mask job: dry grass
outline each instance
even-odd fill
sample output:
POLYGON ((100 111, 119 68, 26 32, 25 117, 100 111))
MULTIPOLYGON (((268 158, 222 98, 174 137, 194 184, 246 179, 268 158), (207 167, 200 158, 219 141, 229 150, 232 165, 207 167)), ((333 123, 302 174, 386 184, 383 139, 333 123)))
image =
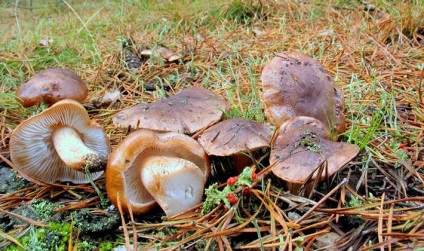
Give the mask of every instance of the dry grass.
MULTIPOLYGON (((8 142, 11 131, 21 121, 43 108, 24 109, 14 100, 13 93, 18 85, 37 72, 49 67, 67 67, 77 72, 89 84, 90 96, 84 104, 92 117, 104 125, 114 147, 125 136, 125 132, 116 130, 111 123, 112 116, 121 109, 143 102, 154 101, 188 86, 204 86, 230 100, 233 106, 232 115, 262 120, 260 96, 260 74, 263 67, 276 53, 283 51, 300 51, 310 55, 323 64, 344 92, 349 130, 343 135, 343 140, 360 145, 362 150, 359 156, 309 198, 289 194, 281 190, 264 168, 252 195, 228 212, 219 206, 206 216, 201 217, 199 207, 172 218, 162 220, 156 215, 122 217, 126 225, 116 231, 130 243, 137 232, 139 244, 171 250, 177 248, 192 250, 236 250, 243 249, 282 250, 315 250, 322 246, 317 240, 326 233, 335 232, 343 237, 334 244, 341 250, 417 250, 424 247, 424 142, 424 69, 424 5, 418 1, 400 1, 394 4, 384 1, 373 1, 374 10, 366 10, 363 3, 352 1, 329 1, 323 4, 318 1, 274 1, 262 0, 243 3, 235 1, 178 1, 174 3, 166 1, 136 3, 131 1, 111 2, 89 2, 65 1, 61 3, 42 4, 34 0, 33 10, 23 3, 16 7, 1 0, 0 19, 1 26, 0 65, 1 98, 0 111, 0 165, 13 166, 8 160, 8 142), (133 40, 129 47, 137 54, 144 47, 152 48, 159 44, 183 55, 183 60, 173 63, 152 59, 145 60, 139 69, 128 69, 123 63, 121 45, 125 39, 133 40), (121 91, 121 101, 99 109, 92 103, 113 90, 121 91), (49 46, 40 46, 39 39, 54 39, 49 46), (355 198, 359 199, 356 206, 348 203, 355 198), (348 215, 354 219, 357 223, 347 222, 348 215)), ((67 210, 98 207, 97 195, 91 186, 66 186, 51 188, 35 186, 14 193, 2 195, 0 199, 0 209, 5 212, 20 204, 40 197, 61 200, 67 210)), ((2 237, 14 242, 15 230, 2 237)), ((104 179, 95 182, 104 190, 104 179)))

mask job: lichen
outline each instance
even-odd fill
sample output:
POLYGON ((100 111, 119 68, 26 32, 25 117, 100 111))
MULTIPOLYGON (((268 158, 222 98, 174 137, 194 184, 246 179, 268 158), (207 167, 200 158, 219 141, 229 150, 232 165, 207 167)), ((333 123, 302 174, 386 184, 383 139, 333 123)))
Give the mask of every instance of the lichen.
POLYGON ((13 192, 17 191, 28 186, 28 182, 27 182, 23 179, 16 177, 17 173, 17 172, 9 168, 5 167, 0 167, 0 194, 9 194, 13 192))
POLYGON ((310 152, 317 153, 321 152, 321 146, 319 145, 320 139, 316 136, 316 132, 312 130, 305 130, 301 135, 299 140, 294 144, 290 151, 291 152, 299 148, 304 148, 310 151, 310 152))
POLYGON ((87 233, 96 234, 107 232, 115 229, 119 225, 120 221, 120 217, 118 213, 115 209, 109 210, 104 214, 97 214, 88 209, 83 209, 78 211, 73 214, 73 219, 75 222, 75 226, 79 228, 83 233, 87 233))

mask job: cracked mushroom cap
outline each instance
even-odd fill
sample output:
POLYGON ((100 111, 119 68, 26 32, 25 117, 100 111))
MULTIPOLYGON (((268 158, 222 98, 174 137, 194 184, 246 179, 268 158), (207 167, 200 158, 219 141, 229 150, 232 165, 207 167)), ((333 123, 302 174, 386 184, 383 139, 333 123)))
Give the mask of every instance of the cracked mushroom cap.
POLYGON ((344 107, 343 95, 340 90, 333 81, 331 76, 326 72, 322 65, 310 57, 300 53, 281 53, 273 58, 263 69, 261 78, 262 82, 262 94, 265 106, 265 114, 268 120, 278 128, 282 124, 289 119, 298 116, 307 116, 315 118, 319 120, 330 128, 337 135, 345 131, 345 118, 343 113, 344 107))
POLYGON ((323 123, 316 119, 309 117, 300 116, 290 119, 281 126, 277 132, 277 137, 274 138, 270 155, 270 163, 273 164, 272 172, 277 176, 286 182, 288 189, 293 192, 297 192, 300 187, 304 184, 313 172, 312 180, 316 179, 317 173, 320 166, 327 162, 327 171, 323 170, 320 180, 332 175, 358 154, 360 148, 355 145, 343 142, 329 141, 330 134, 327 128, 323 123))
POLYGON ((80 102, 84 101, 88 94, 88 90, 84 82, 78 75, 71 71, 66 69, 52 68, 39 73, 35 75, 19 86, 16 92, 16 95, 24 107, 29 107, 44 102, 51 105, 61 100, 70 99, 80 102))
POLYGON ((114 126, 125 128, 131 127, 136 129, 141 128, 159 131, 168 131, 179 132, 188 134, 192 134, 219 121, 225 111, 229 109, 229 105, 227 101, 218 97, 213 92, 201 87, 194 87, 185 89, 175 95, 163 100, 146 104, 139 104, 131 108, 123 110, 116 115, 113 119, 114 126))
POLYGON ((119 143, 110 156, 106 171, 106 184, 108 196, 113 204, 118 205, 118 200, 127 213, 130 207, 132 212, 138 214, 149 212, 158 204, 168 216, 174 215, 190 208, 199 203, 202 199, 205 183, 210 173, 210 163, 208 157, 198 142, 187 135, 175 132, 160 133, 145 129, 141 129, 129 134, 124 140, 119 143))
POLYGON ((207 153, 208 155, 223 156, 228 156, 239 153, 257 150, 263 148, 269 148, 271 137, 275 128, 267 123, 260 123, 255 121, 236 118, 235 119, 231 119, 220 122, 206 129, 201 135, 198 140, 207 153))
POLYGON ((30 118, 22 122, 19 126, 15 128, 11 136, 10 143, 10 156, 16 170, 25 178, 31 181, 41 184, 52 184, 58 181, 78 183, 88 183, 89 181, 83 171, 86 166, 92 171, 92 179, 97 179, 103 173, 102 169, 106 166, 107 157, 110 151, 109 141, 106 134, 102 128, 90 120, 85 108, 78 102, 71 100, 61 100, 41 113, 30 118))
POLYGON ((260 149, 269 148, 272 134, 275 128, 267 123, 260 123, 255 121, 236 118, 220 122, 206 129, 200 136, 198 140, 208 155, 221 156, 232 156, 234 163, 234 170, 236 174, 241 173, 246 166, 252 164, 252 158, 245 154, 250 153, 255 154, 255 151, 260 149))

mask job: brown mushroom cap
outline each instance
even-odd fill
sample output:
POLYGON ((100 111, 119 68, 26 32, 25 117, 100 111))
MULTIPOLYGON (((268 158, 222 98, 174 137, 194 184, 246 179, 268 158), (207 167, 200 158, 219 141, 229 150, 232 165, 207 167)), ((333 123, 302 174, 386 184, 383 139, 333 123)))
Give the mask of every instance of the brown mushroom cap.
POLYGON ((267 123, 261 123, 254 121, 237 118, 220 122, 206 129, 200 136, 198 140, 207 153, 208 155, 221 156, 232 156, 232 160, 234 161, 234 168, 235 174, 241 173, 246 166, 252 164, 252 158, 245 154, 250 153, 255 154, 255 151, 259 149, 269 148, 272 134, 275 128, 267 123))
MULTIPOLYGON (((67 181, 75 183, 89 183, 85 173, 81 172, 86 165, 95 170, 104 168, 110 151, 109 141, 103 129, 89 120, 89 117, 84 107, 78 102, 71 100, 61 100, 41 113, 30 118, 22 122, 19 126, 15 128, 11 136, 10 143, 10 156, 16 170, 25 178, 36 183, 47 184, 52 184, 58 181, 67 181)), ((102 175, 103 171, 92 172, 92 179, 96 179, 102 175)))
POLYGON ((345 131, 344 103, 342 93, 325 70, 322 65, 310 57, 300 53, 281 53, 273 58, 264 68, 261 76, 262 84, 263 98, 265 105, 265 114, 269 121, 278 128, 283 123, 289 119, 298 116, 307 116, 316 118, 329 127, 337 135, 345 131))
POLYGON ((201 200, 205 183, 210 173, 210 163, 207 155, 197 141, 186 135, 174 132, 160 133, 145 129, 141 129, 131 133, 116 146, 109 159, 106 171, 106 184, 108 195, 112 203, 117 205, 119 200, 124 210, 128 212, 130 207, 135 214, 148 212, 159 203, 167 215, 171 215, 193 206, 201 200), (156 179, 150 179, 142 176, 146 168, 151 169, 146 173, 156 179), (201 181, 193 180, 200 172, 203 176, 201 181), (173 200, 178 200, 180 205, 168 203, 173 200), (165 169, 166 165, 170 165, 170 172, 165 169), (180 186, 174 186, 178 181, 180 186), (178 164, 182 168, 175 168, 178 164), (162 201, 155 201, 158 197, 162 201), (168 191, 171 186, 173 191, 168 191))
POLYGON ((24 107, 29 107, 44 102, 50 105, 64 99, 71 99, 80 102, 84 101, 88 94, 87 87, 80 77, 72 71, 64 69, 52 68, 39 73, 30 78, 17 89, 16 94, 24 107))
POLYGON ((355 145, 342 142, 329 141, 329 133, 327 127, 321 122, 315 118, 301 116, 290 119, 281 126, 277 133, 278 136, 274 139, 270 157, 270 163, 275 164, 271 170, 274 174, 286 182, 289 190, 295 193, 307 180, 313 172, 312 179, 316 179, 317 174, 317 170, 326 160, 327 164, 327 171, 323 171, 320 180, 337 172, 340 168, 357 155, 359 151, 359 147, 355 145))
POLYGON ((220 122, 206 129, 200 136, 198 140, 207 153, 208 155, 223 156, 228 156, 243 152, 252 151, 263 148, 269 148, 271 137, 274 130, 274 127, 267 123, 260 123, 255 121, 242 119, 238 118, 234 118, 220 122))
POLYGON ((163 100, 157 102, 145 104, 139 104, 131 108, 121 111, 112 119, 115 126, 123 128, 131 127, 136 129, 141 128, 159 131, 171 131, 192 134, 206 127, 219 121, 225 111, 229 109, 229 105, 227 101, 218 97, 213 92, 201 87, 194 87, 185 89, 175 95, 163 100))

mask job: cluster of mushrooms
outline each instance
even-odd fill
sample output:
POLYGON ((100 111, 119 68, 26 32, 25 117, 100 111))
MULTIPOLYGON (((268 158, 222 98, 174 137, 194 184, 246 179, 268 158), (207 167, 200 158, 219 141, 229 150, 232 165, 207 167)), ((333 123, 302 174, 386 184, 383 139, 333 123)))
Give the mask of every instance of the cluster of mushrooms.
POLYGON ((62 69, 51 69, 36 75, 20 86, 16 94, 24 106, 31 106, 43 102, 50 104, 50 108, 24 121, 13 131, 10 141, 10 154, 15 169, 26 179, 43 185, 52 185, 58 182, 86 183, 100 177, 105 171, 107 193, 112 203, 136 214, 149 212, 159 205, 168 217, 187 210, 201 202, 205 186, 211 171, 210 156, 233 156, 238 172, 251 163, 246 153, 271 147, 270 158, 273 173, 284 181, 289 191, 296 192, 308 179, 321 180, 337 171, 358 153, 359 149, 356 145, 335 141, 338 135, 345 131, 344 102, 340 91, 321 65, 308 56, 298 53, 283 53, 276 56, 262 71, 262 92, 266 116, 270 124, 241 119, 230 119, 220 122, 223 115, 231 106, 228 102, 205 88, 195 87, 184 89, 174 96, 152 103, 142 104, 120 111, 112 120, 116 127, 134 129, 111 151, 109 140, 103 128, 89 118, 87 111, 80 103, 87 97, 87 89, 79 76, 70 71, 62 69), (316 172, 325 162, 325 172, 316 172))

